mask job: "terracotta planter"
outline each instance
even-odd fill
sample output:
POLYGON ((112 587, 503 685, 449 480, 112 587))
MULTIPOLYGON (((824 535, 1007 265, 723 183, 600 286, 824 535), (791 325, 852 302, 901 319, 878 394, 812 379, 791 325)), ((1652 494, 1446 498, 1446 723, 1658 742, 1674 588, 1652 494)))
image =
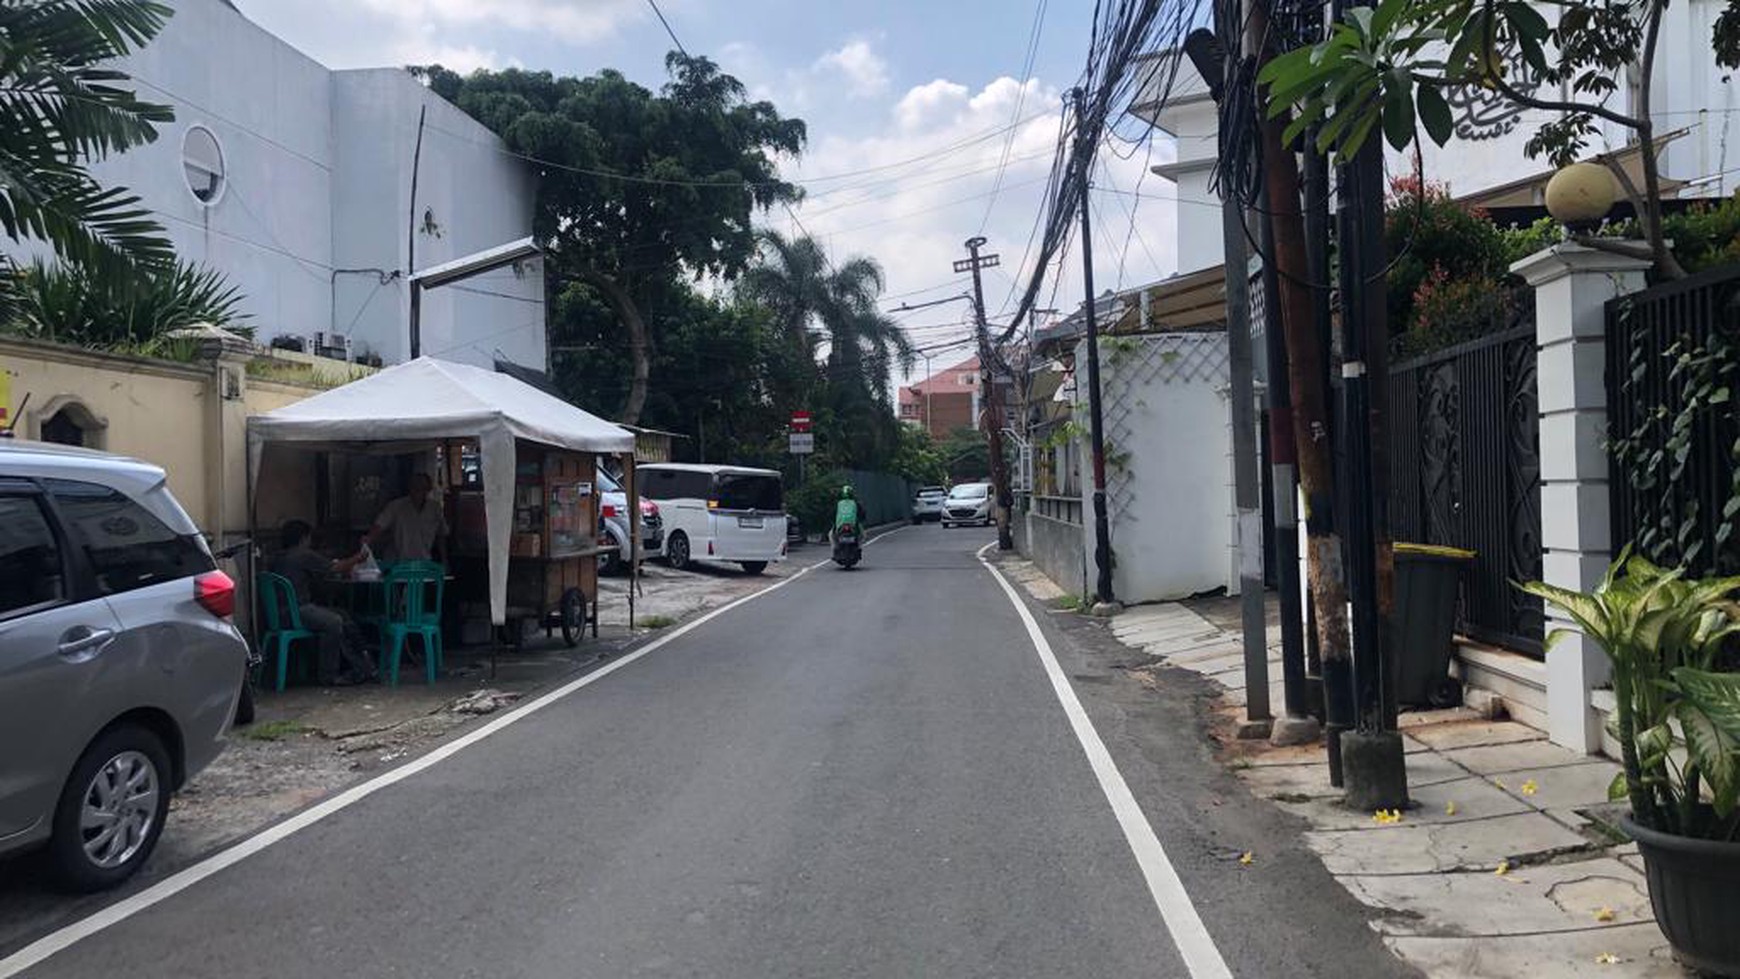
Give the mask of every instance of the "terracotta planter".
POLYGON ((1644 861, 1649 892, 1656 921, 1683 963, 1711 976, 1740 977, 1740 878, 1740 843, 1711 841, 1666 834, 1636 825, 1628 816, 1621 819, 1622 828, 1637 842, 1644 861))

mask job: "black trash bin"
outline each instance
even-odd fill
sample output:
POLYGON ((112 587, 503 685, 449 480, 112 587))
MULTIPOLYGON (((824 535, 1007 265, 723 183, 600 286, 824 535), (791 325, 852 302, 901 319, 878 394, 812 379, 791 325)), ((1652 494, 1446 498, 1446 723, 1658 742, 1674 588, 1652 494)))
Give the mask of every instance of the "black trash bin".
POLYGON ((1395 668, 1395 692, 1398 705, 1409 706, 1452 707, 1461 703, 1462 684, 1448 673, 1449 662, 1452 655, 1456 609, 1460 577, 1477 555, 1471 551, 1441 546, 1398 542, 1395 546, 1395 592, 1392 657, 1395 668))

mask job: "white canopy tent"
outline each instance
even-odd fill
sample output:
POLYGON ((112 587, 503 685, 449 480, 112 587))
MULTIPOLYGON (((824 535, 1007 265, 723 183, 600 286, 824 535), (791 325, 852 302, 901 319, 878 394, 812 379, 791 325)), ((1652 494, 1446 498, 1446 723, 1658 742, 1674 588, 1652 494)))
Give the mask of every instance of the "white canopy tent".
POLYGON ((504 625, 514 501, 517 438, 578 452, 633 456, 635 435, 507 375, 423 356, 288 406, 247 419, 250 486, 257 480, 266 443, 297 443, 300 448, 376 452, 394 445, 434 444, 443 439, 476 439, 479 447, 488 543, 489 599, 492 623, 504 625))

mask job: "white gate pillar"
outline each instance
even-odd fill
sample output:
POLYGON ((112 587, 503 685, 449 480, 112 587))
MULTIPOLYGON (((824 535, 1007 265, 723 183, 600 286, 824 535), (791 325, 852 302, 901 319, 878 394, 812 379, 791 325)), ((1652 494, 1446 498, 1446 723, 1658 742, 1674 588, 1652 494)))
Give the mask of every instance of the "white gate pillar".
MULTIPOLYGON (((1612 558, 1608 459, 1606 451, 1605 302, 1644 288, 1649 261, 1566 242, 1543 250, 1514 263, 1510 268, 1535 290, 1540 464, 1540 500, 1543 579, 1552 585, 1586 592, 1599 582, 1612 558)), ((1590 703, 1590 693, 1609 678, 1605 655, 1591 640, 1575 634, 1561 641, 1546 654, 1548 733, 1552 741, 1575 750, 1595 753, 1601 746, 1601 725, 1590 703)), ((1572 625, 1569 620, 1548 607, 1546 632, 1572 625)))

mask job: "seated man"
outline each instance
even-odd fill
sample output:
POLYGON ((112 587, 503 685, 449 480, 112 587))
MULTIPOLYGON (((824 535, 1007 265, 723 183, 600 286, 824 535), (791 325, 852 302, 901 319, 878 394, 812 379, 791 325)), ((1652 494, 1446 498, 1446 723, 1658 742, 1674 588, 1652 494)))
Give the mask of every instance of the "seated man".
POLYGON ((366 547, 346 558, 334 561, 314 551, 310 545, 312 529, 304 520, 290 520, 281 529, 281 550, 271 560, 268 570, 289 580, 295 595, 304 627, 315 633, 318 641, 317 681, 322 685, 345 686, 372 680, 377 674, 361 648, 360 633, 352 620, 344 612, 317 604, 314 599, 315 582, 346 575, 368 557, 366 547))
POLYGON ((384 548, 386 557, 393 561, 426 560, 437 559, 446 526, 440 502, 432 497, 433 483, 429 475, 417 472, 411 477, 407 494, 388 503, 379 514, 365 539, 365 543, 378 549, 384 548))

